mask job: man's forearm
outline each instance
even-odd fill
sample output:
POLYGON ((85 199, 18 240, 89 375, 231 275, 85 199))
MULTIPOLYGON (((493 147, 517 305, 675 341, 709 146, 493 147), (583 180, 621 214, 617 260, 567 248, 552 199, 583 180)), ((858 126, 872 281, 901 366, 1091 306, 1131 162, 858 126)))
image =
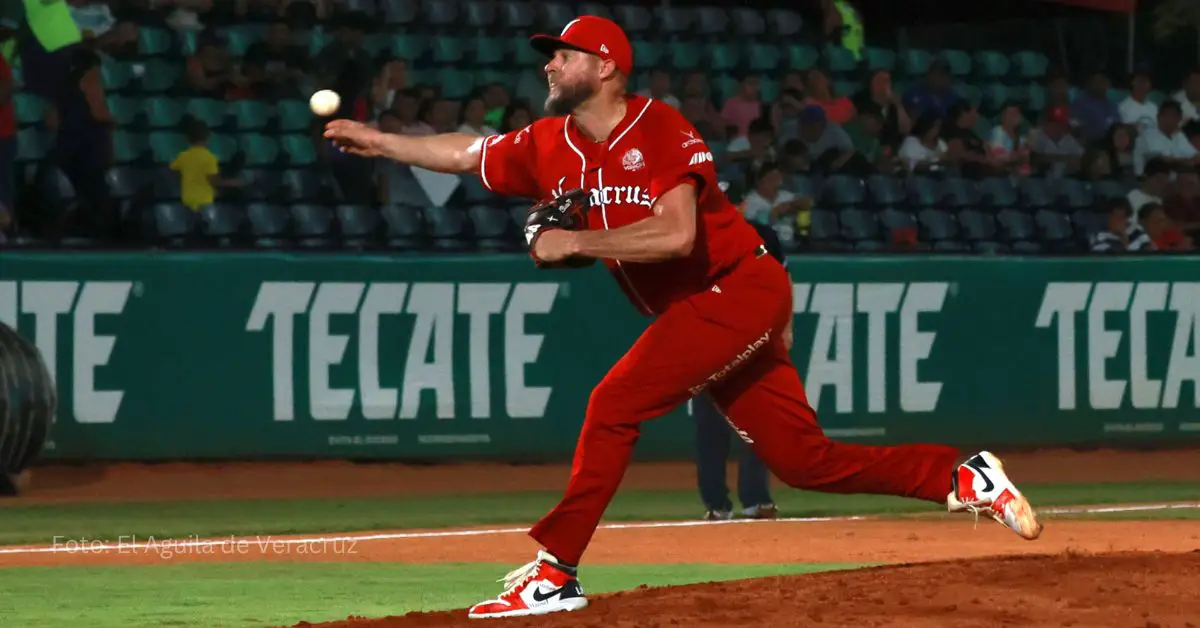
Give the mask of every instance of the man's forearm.
POLYGON ((627 226, 611 230, 571 231, 575 253, 583 256, 639 263, 657 262, 685 256, 691 252, 692 238, 677 228, 672 221, 660 216, 653 216, 627 226))
POLYGON ((482 138, 458 132, 426 136, 412 136, 385 134, 378 148, 383 155, 392 160, 430 170, 447 173, 462 173, 478 171, 481 155, 480 151, 482 138))

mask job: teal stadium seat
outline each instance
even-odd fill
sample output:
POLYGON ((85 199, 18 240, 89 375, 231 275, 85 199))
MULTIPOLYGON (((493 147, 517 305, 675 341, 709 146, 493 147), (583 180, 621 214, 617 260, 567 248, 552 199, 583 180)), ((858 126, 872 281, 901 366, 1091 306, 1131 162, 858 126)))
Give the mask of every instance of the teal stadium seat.
POLYGON ((237 128, 242 131, 252 131, 264 128, 271 117, 271 112, 268 106, 262 102, 246 100, 234 101, 230 106, 236 122, 237 128))
POLYGON ((868 47, 865 51, 865 59, 867 67, 870 71, 886 71, 891 72, 895 69, 896 63, 896 55, 894 51, 882 48, 868 47))
POLYGON ((208 143, 209 148, 221 163, 227 163, 235 159, 239 152, 239 147, 237 139, 233 136, 226 134, 211 134, 208 143))
POLYGON ((480 86, 495 83, 506 85, 511 79, 511 72, 499 69, 494 69, 484 68, 477 70, 474 74, 474 80, 475 84, 480 86))
POLYGON ((422 57, 425 50, 425 42, 424 38, 418 35, 408 34, 398 34, 391 39, 391 51, 393 55, 412 61, 422 57))
POLYGON ((746 64, 749 69, 754 71, 763 72, 773 71, 779 68, 783 53, 781 49, 775 45, 756 42, 750 42, 746 49, 746 64))
POLYGON ((242 25, 228 27, 224 30, 227 43, 227 50, 233 55, 239 57, 243 56, 250 45, 260 40, 258 29, 252 26, 242 25))
POLYGON ((129 87, 134 75, 131 65, 127 63, 106 59, 102 62, 101 73, 104 85, 108 91, 117 91, 126 89, 129 87))
POLYGON ((175 130, 179 128, 184 112, 183 108, 178 101, 168 97, 157 96, 147 99, 144 103, 150 127, 156 129, 166 129, 175 130))
POLYGON ((694 69, 701 66, 703 50, 701 46, 698 42, 679 41, 670 43, 671 57, 671 64, 675 69, 684 70, 694 69))
POLYGON ((181 49, 181 52, 185 55, 191 55, 195 53, 197 49, 198 32, 194 30, 186 30, 179 33, 181 49))
POLYGON ((1036 113, 1040 112, 1046 107, 1046 93, 1042 86, 1035 83, 1028 86, 1028 97, 1027 108, 1036 113))
POLYGON ((983 78, 997 80, 1007 77, 1010 71, 1010 60, 1003 54, 993 50, 975 52, 974 61, 977 75, 983 78))
POLYGON ((527 67, 545 63, 545 58, 534 50, 530 45, 528 39, 524 37, 509 38, 509 48, 512 53, 513 63, 519 67, 527 67))
POLYGON ((505 39, 498 37, 481 37, 476 39, 473 51, 473 60, 476 65, 492 65, 499 64, 505 61, 506 54, 505 47, 505 39))
POLYGON ((1147 99, 1157 105, 1161 105, 1165 101, 1166 95, 1161 91, 1157 90, 1153 90, 1148 94, 1147 99))
POLYGON ((1048 67, 1049 61, 1045 54, 1033 51, 1024 50, 1016 53, 1011 57, 1010 65, 1015 68, 1016 73, 1019 77, 1027 79, 1038 79, 1046 75, 1048 67))
POLYGON ((148 149, 147 139, 145 135, 121 130, 116 130, 113 135, 113 149, 115 162, 123 164, 140 160, 148 149))
POLYGON ((456 67, 444 67, 438 71, 438 84, 441 88, 441 93, 445 98, 456 99, 461 99, 469 95, 474 88, 474 77, 472 71, 460 69, 456 67))
POLYGON ((466 44, 465 40, 451 36, 437 36, 430 43, 433 53, 433 62, 441 64, 448 64, 457 63, 461 61, 465 55, 466 48, 466 44))
POLYGON ((319 55, 332 40, 332 36, 324 31, 319 25, 308 33, 308 38, 307 47, 310 55, 314 56, 319 55))
POLYGON ((242 152, 245 156, 245 164, 250 167, 274 166, 279 158, 279 146, 274 138, 260 134, 248 133, 239 136, 238 141, 242 152))
POLYGON ((31 94, 17 92, 14 96, 15 100, 14 107, 17 120, 19 124, 24 125, 37 124, 44 121, 45 109, 44 101, 38 96, 31 94))
POLYGON ((175 88, 180 81, 183 71, 182 64, 174 63, 159 59, 150 59, 145 64, 144 72, 141 77, 141 84, 143 91, 154 93, 166 92, 175 88))
POLYGON ((709 56, 709 69, 715 71, 730 71, 735 69, 739 66, 740 60, 740 51, 736 43, 713 43, 707 49, 709 56))
POLYGON ((760 83, 760 97, 765 101, 772 102, 778 99, 781 88, 781 82, 767 76, 762 76, 760 83))
POLYGON ((1117 88, 1110 88, 1107 95, 1109 101, 1118 104, 1128 98, 1130 94, 1129 90, 1117 88))
POLYGON ((824 56, 826 63, 827 71, 837 74, 847 74, 855 71, 858 66, 858 61, 850 51, 840 46, 826 46, 824 50, 824 56))
POLYGON ((365 36, 363 42, 363 49, 372 57, 377 58, 390 51, 391 43, 391 35, 387 33, 378 33, 365 36))
POLYGON ((657 42, 642 40, 636 40, 631 42, 634 53, 635 64, 643 68, 650 68, 658 65, 663 55, 663 45, 657 42))
POLYGON ((284 100, 277 103, 277 111, 281 130, 288 132, 307 130, 313 119, 313 114, 307 103, 297 100, 284 100))
POLYGON ((800 70, 806 70, 815 67, 819 59, 819 55, 816 49, 811 46, 792 44, 787 46, 788 59, 790 68, 800 70))
POLYGON ((213 99, 196 98, 185 101, 184 107, 187 114, 203 122, 211 128, 223 126, 227 115, 227 102, 213 99))
POLYGON ((712 81, 712 88, 716 91, 718 100, 723 102, 738 93, 740 89, 740 83, 733 75, 723 74, 715 77, 712 81))
POLYGON ((853 98, 861 88, 861 83, 854 81, 840 81, 834 81, 833 86, 834 92, 836 96, 843 96, 853 98))
POLYGON ((943 50, 940 54, 947 64, 952 75, 958 77, 963 77, 970 76, 972 72, 972 62, 971 58, 966 52, 959 50, 943 50))
POLYGON ((132 125, 138 116, 145 108, 143 102, 138 99, 131 97, 119 95, 109 95, 106 99, 110 112, 118 126, 128 126, 132 125))
POLYGON ((977 106, 981 106, 983 98, 983 93, 981 88, 972 84, 964 83, 956 86, 955 91, 966 100, 977 106))
POLYGON ((21 162, 30 162, 39 161, 44 158, 49 148, 50 139, 49 135, 40 129, 31 127, 18 130, 17 138, 17 152, 16 161, 21 162))
POLYGON ((931 53, 925 50, 917 49, 911 49, 904 52, 902 56, 904 73, 908 76, 913 77, 924 75, 933 59, 931 53))
POLYGON ((178 154, 188 147, 188 143, 183 133, 162 131, 149 134, 148 143, 154 162, 161 164, 170 164, 178 154))
POLYGON ((138 49, 140 54, 144 56, 158 56, 167 54, 171 49, 173 42, 172 34, 166 30, 155 28, 142 26, 138 28, 138 49))
POLYGON ((1013 97, 1010 93, 1008 87, 1000 83, 994 83, 983 86, 982 91, 983 97, 981 108, 985 111, 991 113, 997 112, 1003 104, 1013 97))

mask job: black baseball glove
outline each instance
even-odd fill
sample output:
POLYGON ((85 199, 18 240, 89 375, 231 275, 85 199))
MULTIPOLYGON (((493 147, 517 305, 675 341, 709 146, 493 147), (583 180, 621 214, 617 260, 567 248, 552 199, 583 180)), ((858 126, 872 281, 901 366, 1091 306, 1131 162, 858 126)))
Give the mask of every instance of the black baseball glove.
POLYGON ((538 238, 547 231, 556 229, 571 230, 586 230, 586 214, 590 206, 590 194, 583 188, 570 191, 554 199, 540 203, 531 208, 527 214, 524 229, 525 240, 531 256, 540 268, 580 268, 590 266, 595 262, 595 258, 579 256, 574 256, 557 263, 546 263, 539 260, 533 252, 538 238))

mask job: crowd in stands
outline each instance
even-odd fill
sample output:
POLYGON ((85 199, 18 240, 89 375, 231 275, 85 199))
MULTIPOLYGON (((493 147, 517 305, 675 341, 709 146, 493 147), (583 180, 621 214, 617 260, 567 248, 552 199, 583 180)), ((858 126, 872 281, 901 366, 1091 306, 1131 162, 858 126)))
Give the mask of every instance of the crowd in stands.
MULTIPOLYGON (((417 135, 456 131, 484 136, 519 129, 543 114, 542 60, 523 43, 529 31, 557 30, 579 10, 609 11, 603 7, 508 0, 69 0, 59 13, 24 17, 0 35, 17 39, 16 52, 0 60, 0 169, 8 177, 0 211, 0 230, 12 243, 66 235, 127 242, 219 234, 227 242, 239 235, 277 243, 301 235, 318 244, 347 239, 399 246, 469 246, 473 240, 512 245, 520 200, 492 198, 472 177, 451 177, 340 154, 319 137, 322 123, 307 110, 307 94, 329 87, 343 96, 337 116, 375 123, 387 132, 417 135), (79 33, 58 48, 43 44, 45 27, 23 25, 57 20, 53 27, 79 33)), ((805 45, 800 18, 784 11, 765 17, 744 9, 645 10, 613 8, 635 42, 635 90, 677 108, 695 125, 713 150, 723 184, 749 220, 772 225, 792 250, 1191 251, 1200 229, 1200 69, 1166 91, 1156 90, 1148 74, 1139 71, 1116 88, 1107 72, 1096 71, 1078 88, 1036 51, 897 51, 805 45), (674 31, 695 36, 685 42, 666 36, 674 31), (728 28, 750 37, 731 42, 728 28)))

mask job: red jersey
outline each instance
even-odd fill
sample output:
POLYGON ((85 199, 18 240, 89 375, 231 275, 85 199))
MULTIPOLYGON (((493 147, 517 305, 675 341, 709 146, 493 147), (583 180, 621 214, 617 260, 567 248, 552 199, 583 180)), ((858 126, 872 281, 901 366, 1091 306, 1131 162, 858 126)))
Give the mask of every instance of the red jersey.
POLYGON ((522 130, 486 138, 482 144, 480 176, 485 187, 498 194, 545 200, 577 188, 589 189, 592 199, 586 222, 589 229, 616 229, 652 216, 656 199, 682 183, 692 183, 698 192, 696 238, 689 256, 656 263, 638 263, 603 260, 631 302, 645 315, 661 314, 670 304, 709 288, 714 281, 763 244, 762 239, 719 188, 712 153, 693 126, 675 109, 661 102, 629 94, 626 115, 604 142, 592 142, 577 129, 570 116, 540 119, 522 130))
MULTIPOLYGON (((11 98, 8 103, 0 106, 0 138, 6 138, 13 137, 16 133, 16 122, 14 102, 11 98)), ((0 55, 0 80, 6 81, 12 81, 13 77, 11 69, 3 55, 0 55)))

